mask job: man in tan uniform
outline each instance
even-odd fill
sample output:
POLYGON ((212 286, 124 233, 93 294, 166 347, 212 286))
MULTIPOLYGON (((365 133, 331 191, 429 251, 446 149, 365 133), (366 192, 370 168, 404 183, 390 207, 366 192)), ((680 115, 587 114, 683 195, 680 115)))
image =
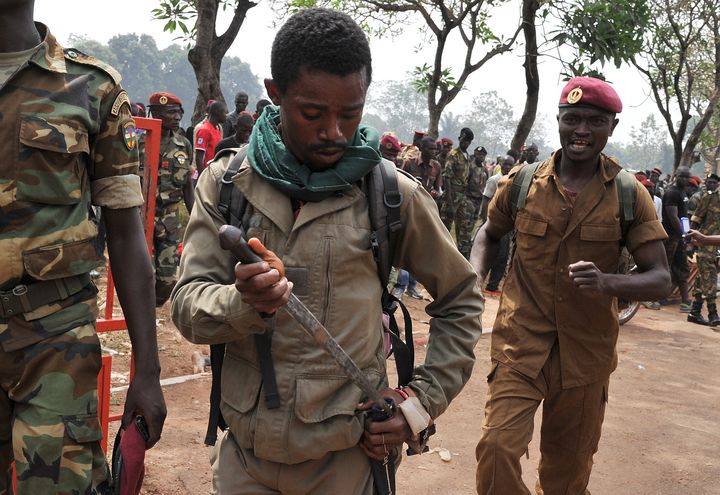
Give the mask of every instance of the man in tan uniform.
POLYGON ((558 119, 561 148, 537 168, 527 193, 524 208, 510 198, 517 167, 501 185, 490 206, 488 220, 477 234, 470 260, 482 281, 502 236, 513 228, 517 230, 516 249, 493 330, 491 349, 492 362, 482 438, 477 447, 477 494, 517 495, 530 493, 522 480, 519 460, 531 440, 535 413, 540 403, 544 402, 540 445, 541 455, 536 493, 550 495, 586 493, 594 454, 597 449, 608 391, 609 376, 617 365, 616 344, 619 329, 615 297, 631 300, 655 300, 666 296, 671 286, 662 240, 666 237, 647 191, 631 177, 635 190, 634 217, 626 231, 622 233, 615 177, 623 172, 617 162, 601 153, 616 124, 622 105, 612 86, 595 78, 572 78, 562 91, 558 119), (617 274, 621 241, 633 255, 640 273, 634 276, 617 274))
POLYGON ((264 82, 274 106, 267 106, 257 122, 248 147, 247 157, 232 182, 249 202, 242 217, 249 236, 273 250, 281 263, 236 264, 234 257, 218 245, 218 228, 227 221, 218 210, 219 187, 230 157, 222 154, 201 176, 196 190, 197 198, 185 236, 180 279, 172 295, 173 320, 186 338, 204 344, 228 343, 223 365, 221 410, 229 428, 219 438, 212 454, 215 490, 223 494, 316 494, 371 495, 375 487, 368 459, 382 460, 412 437, 403 413, 383 422, 364 421, 363 394, 325 351, 317 346, 282 309, 292 291, 309 307, 379 391, 399 404, 418 402, 420 408, 436 419, 459 392, 470 375, 474 359, 472 350, 480 335, 481 298, 472 266, 461 257, 438 216, 434 201, 418 182, 398 170, 398 186, 403 198, 400 214, 402 229, 392 265, 412 272, 434 298, 427 357, 403 390, 389 388, 382 342, 381 282, 371 247, 371 228, 366 191, 368 174, 381 162, 378 132, 360 124, 371 75, 370 49, 364 33, 348 15, 325 9, 307 9, 291 17, 278 33, 272 48, 272 78, 264 82), (266 332, 272 326, 272 358, 280 404, 274 404, 265 395, 268 387, 260 370, 253 335, 266 332), (268 324, 259 312, 276 314, 268 324))

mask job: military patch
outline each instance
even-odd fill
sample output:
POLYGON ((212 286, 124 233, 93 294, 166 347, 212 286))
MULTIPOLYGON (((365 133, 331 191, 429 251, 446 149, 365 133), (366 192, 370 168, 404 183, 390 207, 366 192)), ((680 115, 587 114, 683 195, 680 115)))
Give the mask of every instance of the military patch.
POLYGON ((581 99, 583 95, 583 90, 579 87, 577 87, 570 91, 567 96, 567 100, 569 104, 573 104, 578 103, 581 99))
POLYGON ((173 157, 180 165, 184 165, 186 163, 188 156, 184 151, 177 151, 173 156, 173 157))
POLYGON ((123 126, 123 130, 124 144, 128 150, 132 150, 136 148, 137 144, 137 134, 135 124, 133 121, 127 121, 123 126))
POLYGON ((122 90, 117 96, 114 101, 112 105, 110 113, 114 116, 117 117, 123 104, 127 104, 130 109, 130 101, 126 91, 122 90))

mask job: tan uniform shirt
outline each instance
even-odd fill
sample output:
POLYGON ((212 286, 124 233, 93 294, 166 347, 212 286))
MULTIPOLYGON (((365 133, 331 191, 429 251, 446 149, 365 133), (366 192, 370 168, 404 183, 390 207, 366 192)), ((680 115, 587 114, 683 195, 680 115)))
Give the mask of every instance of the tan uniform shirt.
MULTIPOLYGON (((363 395, 325 351, 319 348, 283 310, 277 313, 272 343, 272 350, 281 408, 268 410, 262 397, 261 376, 252 335, 264 331, 264 322, 234 287, 234 257, 218 245, 217 231, 226 222, 217 209, 219 182, 229 160, 225 154, 202 173, 196 190, 197 198, 185 236, 180 279, 172 295, 173 320, 186 338, 197 343, 228 343, 223 369, 221 410, 240 447, 253 449, 257 458, 293 464, 357 445, 363 430, 363 421, 355 410, 363 395)), ((248 235, 257 237, 281 258, 295 284, 294 293, 307 305, 379 390, 387 385, 386 365, 382 350, 381 286, 370 244, 370 222, 366 195, 359 186, 319 202, 306 202, 295 221, 289 198, 258 176, 246 162, 233 181, 249 201, 243 224, 248 226, 248 235)), ((473 348, 481 333, 482 296, 477 290, 475 272, 454 247, 453 241, 439 219, 434 201, 417 182, 399 171, 399 185, 403 198, 400 214, 404 229, 392 265, 410 270, 436 300, 429 306, 430 336, 425 363, 417 367, 410 385, 433 418, 441 414, 469 378, 474 360, 473 348)))
MULTIPOLYGON (((491 354, 493 358, 532 378, 536 377, 547 359, 554 342, 559 341, 563 388, 585 385, 606 379, 616 366, 617 358, 615 348, 619 329, 616 298, 577 289, 569 278, 568 266, 578 261, 593 261, 602 272, 614 274, 618 270, 621 234, 619 204, 614 179, 621 167, 613 160, 601 154, 599 171, 580 193, 573 208, 569 207, 563 195, 555 170, 555 161, 560 159, 559 151, 538 167, 528 193, 525 207, 518 211, 514 224, 511 216, 510 191, 517 168, 511 171, 507 181, 502 181, 489 209, 489 219, 503 230, 517 229, 516 250, 504 288, 492 336, 491 354)), ((644 188, 637 182, 635 213, 625 244, 631 253, 644 243, 666 239, 666 234, 656 216, 654 206, 644 188)))

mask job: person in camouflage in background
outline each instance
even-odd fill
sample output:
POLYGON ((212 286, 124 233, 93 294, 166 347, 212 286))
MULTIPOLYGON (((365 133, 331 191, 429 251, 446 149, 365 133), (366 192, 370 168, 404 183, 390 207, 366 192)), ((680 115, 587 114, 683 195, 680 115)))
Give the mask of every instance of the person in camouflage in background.
POLYGON ((194 191, 191 180, 193 170, 192 161, 192 145, 179 131, 184 111, 180 99, 172 93, 156 92, 149 97, 149 108, 153 117, 162 120, 162 132, 156 194, 153 246, 153 258, 155 269, 155 290, 156 306, 160 306, 168 300, 177 279, 176 274, 179 263, 178 247, 182 239, 182 233, 179 210, 180 201, 184 201, 189 214, 194 204, 194 191))
POLYGON ((109 486, 107 463, 99 442, 103 436, 97 410, 97 376, 101 366, 101 346, 95 331, 97 290, 88 273, 102 261, 92 244, 98 229, 91 206, 102 206, 107 229, 109 254, 113 265, 123 267, 115 273, 115 282, 133 344, 135 375, 128 391, 123 420, 127 425, 137 413, 145 416, 150 430, 149 448, 159 439, 166 413, 160 385, 152 289, 152 269, 137 208, 141 203, 134 121, 131 116, 128 96, 119 84, 120 76, 110 67, 74 49, 63 49, 44 25, 33 22, 33 0, 0 0, 0 152, 0 299, 0 494, 12 493, 12 461, 17 467, 18 494, 83 493, 105 493, 109 486))
POLYGON ((472 208, 469 212, 469 217, 474 228, 474 226, 479 216, 482 204, 483 194, 488 178, 488 173, 485 167, 485 160, 487 156, 487 152, 483 146, 475 148, 473 156, 473 163, 469 170, 466 193, 468 201, 470 202, 472 208))
POLYGON ((440 211, 441 220, 450 233, 454 223, 455 225, 456 242, 459 248, 467 249, 462 254, 469 259, 471 243, 470 238, 472 227, 469 223, 468 211, 470 207, 467 203, 466 197, 467 181, 470 165, 470 161, 467 150, 474 137, 474 133, 468 128, 463 128, 460 133, 459 140, 459 146, 451 151, 448 155, 443 173, 443 184, 445 189, 444 198, 440 211))
MULTIPOLYGON (((698 271, 698 275, 694 283, 693 292, 694 300, 687 321, 704 325, 716 326, 720 325, 720 318, 717 311, 716 300, 718 272, 716 262, 717 247, 712 246, 699 247, 696 256, 698 271), (708 320, 704 319, 701 313, 704 300, 707 304, 708 312, 708 320)), ((711 174, 706 180, 706 187, 707 191, 702 197, 691 218, 691 225, 693 230, 697 230, 706 235, 715 235, 720 233, 720 194, 717 189, 720 178, 717 174, 711 174)))

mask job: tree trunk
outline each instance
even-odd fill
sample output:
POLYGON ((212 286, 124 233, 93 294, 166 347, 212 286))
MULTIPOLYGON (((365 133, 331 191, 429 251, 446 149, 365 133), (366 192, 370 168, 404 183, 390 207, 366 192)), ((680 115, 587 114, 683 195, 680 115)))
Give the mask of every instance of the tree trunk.
POLYGON ((539 98, 540 81, 537 66, 537 40, 535 18, 540 5, 537 0, 523 0, 522 14, 523 30, 526 43, 524 68, 526 84, 526 103, 511 143, 511 149, 519 152, 531 132, 536 116, 539 98))
POLYGON ((226 31, 220 36, 216 36, 216 23, 219 4, 218 0, 196 0, 197 17, 196 24, 196 44, 188 53, 188 60, 193 68, 198 85, 198 94, 195 103, 191 122, 195 125, 203 118, 209 99, 225 102, 220 85, 220 72, 222 60, 238 33, 245 19, 248 10, 258 4, 248 0, 237 0, 232 21, 226 31))
POLYGON ((444 107, 442 107, 438 104, 429 104, 429 119, 428 124, 427 135, 428 135, 437 139, 439 135, 439 123, 444 107))

